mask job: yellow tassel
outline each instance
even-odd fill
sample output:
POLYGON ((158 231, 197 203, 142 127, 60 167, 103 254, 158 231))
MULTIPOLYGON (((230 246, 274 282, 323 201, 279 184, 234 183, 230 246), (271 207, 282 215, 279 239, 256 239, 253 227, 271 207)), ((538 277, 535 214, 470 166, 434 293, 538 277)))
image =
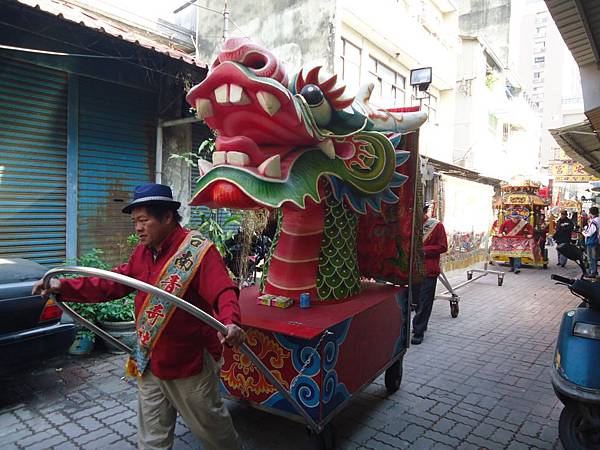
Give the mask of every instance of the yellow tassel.
POLYGON ((142 375, 139 371, 137 367, 137 365, 135 361, 132 357, 129 357, 125 365, 125 375, 127 376, 134 377, 138 377, 142 375))

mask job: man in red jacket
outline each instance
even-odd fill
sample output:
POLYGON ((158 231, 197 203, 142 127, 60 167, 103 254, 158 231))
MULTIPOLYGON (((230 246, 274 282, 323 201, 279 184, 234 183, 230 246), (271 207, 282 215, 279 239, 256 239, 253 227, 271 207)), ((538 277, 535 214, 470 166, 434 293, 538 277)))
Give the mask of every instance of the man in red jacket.
MULTIPOLYGON (((173 200, 170 187, 158 184, 146 184, 135 188, 134 200, 122 210, 130 215, 140 242, 133 252, 128 262, 117 267, 113 271, 159 287, 218 317, 227 326, 227 336, 222 336, 196 318, 160 298, 139 291, 135 298, 136 326, 138 337, 134 351, 127 364, 127 373, 138 377, 138 449, 172 449, 177 411, 207 450, 239 450, 241 446, 230 416, 222 400, 219 389, 219 374, 222 357, 222 344, 238 346, 244 341, 244 334, 239 326, 240 318, 237 288, 230 278, 220 255, 213 244, 181 226, 178 210, 180 203, 173 200)), ((50 289, 42 291, 41 281, 34 286, 33 292, 45 295, 52 293, 60 294, 63 300, 90 303, 114 300, 129 294, 133 289, 114 282, 93 277, 51 280, 50 289)))
POLYGON ((440 263, 440 255, 447 252, 447 238, 445 229, 442 223, 436 219, 428 217, 427 213, 429 205, 424 206, 423 231, 423 246, 425 273, 425 278, 421 284, 415 287, 415 295, 418 299, 417 304, 416 313, 413 319, 413 335, 411 341, 412 344, 417 345, 421 344, 424 336, 432 310, 438 276, 441 272, 440 263))
MULTIPOLYGON (((525 220, 522 217, 517 211, 513 211, 509 220, 504 221, 499 230, 499 233, 503 236, 515 237, 520 236, 522 237, 533 238, 533 227, 525 220)), ((521 257, 516 257, 514 258, 509 258, 509 260, 511 267, 510 271, 519 274, 521 266, 521 257)))

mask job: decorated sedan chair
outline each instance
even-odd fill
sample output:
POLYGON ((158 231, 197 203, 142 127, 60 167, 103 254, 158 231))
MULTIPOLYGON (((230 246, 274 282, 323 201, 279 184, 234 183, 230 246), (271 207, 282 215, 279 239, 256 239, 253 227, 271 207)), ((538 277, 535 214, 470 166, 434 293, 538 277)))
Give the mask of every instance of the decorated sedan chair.
POLYGON ((539 184, 529 181, 515 185, 504 184, 501 188, 501 196, 494 199, 494 207, 497 211, 497 219, 493 226, 494 235, 491 240, 490 255, 493 262, 506 263, 512 258, 521 258, 523 264, 536 267, 547 268, 548 260, 546 251, 540 237, 534 234, 533 230, 543 229, 545 225, 543 221, 544 212, 548 205, 546 201, 537 194, 539 184), (500 233, 502 225, 506 220, 510 220, 511 216, 518 216, 522 220, 508 233, 504 234, 500 233), (531 230, 531 234, 522 231, 528 224, 531 230))
POLYGON ((278 210, 278 226, 260 284, 242 290, 240 298, 243 324, 249 344, 297 401, 292 406, 243 355, 226 348, 222 377, 222 390, 231 397, 244 399, 266 410, 300 419, 297 408, 303 408, 317 423, 324 424, 352 395, 388 368, 386 386, 397 390, 402 372, 401 361, 408 344, 408 285, 412 250, 414 230, 421 226, 415 223, 415 193, 418 127, 427 119, 416 107, 391 111, 374 108, 368 102, 373 86, 365 86, 353 97, 335 75, 327 74, 320 66, 305 68, 290 77, 278 59, 269 51, 244 39, 228 39, 205 80, 190 90, 186 98, 197 114, 217 135, 212 161, 199 160, 200 178, 191 204, 219 208, 278 210), (368 282, 368 277, 389 283, 368 282))

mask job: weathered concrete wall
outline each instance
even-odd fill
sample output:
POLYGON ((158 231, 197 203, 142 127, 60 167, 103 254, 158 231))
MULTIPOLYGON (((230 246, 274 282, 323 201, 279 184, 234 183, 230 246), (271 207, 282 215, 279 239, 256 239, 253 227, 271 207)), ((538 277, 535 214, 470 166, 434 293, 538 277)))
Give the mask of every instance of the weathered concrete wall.
POLYGON ((183 154, 191 151, 192 142, 191 135, 191 124, 185 124, 183 125, 163 128, 163 163, 162 184, 166 184, 172 187, 174 198, 182 204, 179 211, 183 219, 182 223, 185 224, 189 222, 190 214, 190 208, 187 204, 190 199, 191 183, 190 167, 184 160, 178 159, 171 159, 171 155, 176 154, 183 154))
POLYGON ((482 36, 491 46, 506 67, 508 66, 509 58, 509 42, 511 10, 511 0, 461 0, 459 7, 459 26, 462 34, 482 36))
MULTIPOLYGON (((336 0, 256 0, 252 1, 240 0, 231 0, 228 2, 230 11, 229 36, 245 36, 273 51, 276 56, 284 61, 287 68, 296 69, 302 65, 313 61, 323 64, 328 71, 333 72, 334 52, 335 44, 336 0)), ((201 60, 211 65, 222 44, 223 17, 215 12, 199 9, 200 19, 199 45, 201 60)), ((204 2, 208 8, 221 11, 223 7, 223 0, 209 0, 204 2)))

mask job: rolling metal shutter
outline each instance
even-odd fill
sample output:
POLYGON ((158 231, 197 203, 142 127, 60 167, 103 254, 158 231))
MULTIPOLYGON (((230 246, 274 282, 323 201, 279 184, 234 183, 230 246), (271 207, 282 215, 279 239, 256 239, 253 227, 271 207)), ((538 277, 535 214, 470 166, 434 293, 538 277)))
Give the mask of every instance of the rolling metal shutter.
POLYGON ((154 168, 156 133, 157 98, 154 94, 114 84, 81 77, 80 82, 78 184, 78 252, 80 256, 95 248, 101 249, 107 261, 114 264, 126 261, 131 249, 126 242, 127 237, 134 232, 129 218, 120 211, 131 198, 134 187, 154 180, 154 168))
POLYGON ((62 72, 0 57, 0 257, 16 257, 30 259, 45 265, 56 265, 64 262, 66 245, 66 177, 67 139, 67 74, 62 72))

